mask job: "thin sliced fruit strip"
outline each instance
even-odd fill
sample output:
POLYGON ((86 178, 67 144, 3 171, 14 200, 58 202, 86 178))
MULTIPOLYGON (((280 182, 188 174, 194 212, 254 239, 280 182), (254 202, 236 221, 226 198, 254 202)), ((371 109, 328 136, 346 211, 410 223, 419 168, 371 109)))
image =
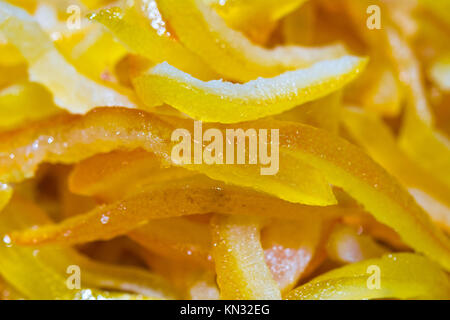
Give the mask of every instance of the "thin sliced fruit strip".
POLYGON ((288 14, 303 4, 306 0, 290 0, 281 2, 276 0, 266 0, 262 1, 258 0, 233 0, 229 1, 211 0, 202 0, 216 10, 217 13, 226 21, 227 25, 236 30, 242 31, 253 40, 260 42, 264 42, 276 26, 276 22, 284 16, 288 14))
POLYGON ((351 227, 342 225, 337 225, 330 234, 326 248, 328 257, 332 260, 344 264, 357 262, 373 258, 377 258, 389 252, 389 249, 379 244, 369 236, 364 234, 360 234, 351 227))
POLYGON ((216 215, 212 220, 213 248, 213 255, 215 263, 217 276, 217 281, 222 299, 233 299, 256 300, 268 299, 272 300, 281 299, 281 294, 277 284, 273 278, 269 269, 266 263, 263 249, 261 245, 260 236, 261 221, 253 217, 220 215, 216 215))
MULTIPOLYGON (((159 276, 135 267, 117 266, 105 263, 95 261, 79 253, 72 248, 52 246, 47 248, 40 248, 32 253, 36 255, 38 260, 43 262, 59 274, 66 276, 68 267, 74 265, 79 266, 82 274, 80 285, 90 287, 108 289, 116 291, 125 291, 156 298, 174 298, 176 294, 166 281, 159 276)), ((15 197, 12 205, 20 214, 18 218, 14 217, 15 225, 8 228, 22 228, 51 223, 50 219, 42 210, 32 203, 20 197, 15 197)))
POLYGON ((122 198, 135 192, 147 184, 155 184, 188 177, 197 173, 178 167, 163 167, 161 162, 155 154, 147 152, 141 149, 137 149, 129 152, 119 151, 115 151, 104 154, 100 154, 82 161, 75 166, 69 177, 69 189, 74 193, 86 196, 94 196, 108 202, 122 198))
MULTIPOLYGON (((135 272, 130 269, 99 264, 83 257, 70 249, 64 249, 53 247, 37 249, 16 247, 10 243, 10 239, 6 237, 0 247, 0 272, 7 281, 28 298, 36 299, 106 299, 111 297, 120 298, 120 294, 109 293, 94 289, 69 289, 66 270, 71 265, 79 265, 83 273, 88 278, 87 282, 91 282, 118 290, 130 289, 134 285, 136 291, 152 292, 157 297, 162 297, 162 291, 147 288, 149 278, 143 273, 135 272), (137 275, 144 276, 145 284, 140 284, 134 280, 137 275)), ((15 196, 8 207, 1 212, 1 230, 3 234, 12 229, 23 228, 38 223, 49 221, 35 205, 15 196)), ((146 297, 141 295, 123 294, 122 298, 132 298, 137 299, 146 297)), ((157 283, 154 278, 152 284, 157 283)))
POLYGON ((420 255, 408 253, 387 254, 381 258, 371 259, 352 264, 333 270, 318 277, 306 284, 290 292, 287 298, 294 300, 301 300, 318 299, 322 300, 359 299, 381 299, 385 298, 404 299, 448 299, 450 292, 449 275, 435 263, 420 255))
POLYGON ((127 96, 87 78, 82 75, 72 66, 67 62, 54 46, 50 39, 40 28, 30 15, 23 10, 3 2, 0 5, 0 31, 7 39, 11 43, 16 46, 27 61, 29 65, 29 72, 31 80, 42 84, 48 88, 54 96, 55 103, 62 108, 74 113, 85 113, 91 109, 98 106, 114 106, 135 107, 135 104, 127 96))
MULTIPOLYGON (((324 175, 329 183, 342 188, 365 207, 378 221, 391 227, 400 235, 405 243, 418 251, 426 254, 446 268, 450 270, 450 247, 448 238, 433 224, 425 212, 416 204, 411 196, 382 168, 372 160, 361 150, 342 139, 323 130, 300 124, 268 120, 238 124, 244 130, 249 128, 280 129, 280 152, 282 156, 287 155, 292 167, 301 163, 307 163, 324 175)), ((44 123, 40 123, 37 129, 31 126, 24 132, 9 133, 2 137, 0 148, 4 155, 0 158, 2 173, 0 180, 10 182, 12 178, 23 177, 24 173, 32 174, 38 164, 43 161, 58 162, 76 162, 98 153, 110 151, 119 147, 131 149, 141 147, 151 150, 168 161, 167 145, 160 146, 165 141, 160 138, 168 124, 141 111, 108 108, 96 110, 85 117, 74 116, 63 118, 59 124, 53 119, 49 120, 54 130, 49 136, 57 135, 51 144, 46 143, 40 147, 33 149, 39 139, 47 141, 49 130, 44 123), (15 154, 15 161, 11 160, 10 154, 15 154), (28 157, 25 156, 28 149, 28 157), (90 125, 95 124, 95 128, 90 125)), ((214 177, 216 170, 230 168, 231 166, 191 165, 193 168, 214 177)), ((185 128, 191 122, 172 118, 172 127, 185 128)), ((229 172, 222 171, 223 181, 228 182, 229 172)), ((232 126, 220 126, 216 127, 229 128, 232 126)))
MULTIPOLYGON (((119 149, 133 150, 140 147, 156 154, 167 165, 171 163, 172 144, 170 141, 172 133, 176 128, 186 128, 189 132, 194 132, 193 121, 170 118, 176 122, 163 121, 156 116, 135 110, 115 108, 103 108, 92 111, 84 117, 65 115, 28 126, 26 129, 2 134, 0 146, 0 181, 7 182, 17 182, 31 176, 41 162, 62 163, 75 163, 99 153, 104 153, 119 149)), ((281 167, 277 175, 261 175, 259 165, 211 165, 204 163, 200 165, 193 164, 184 166, 192 170, 203 173, 214 179, 262 191, 292 202, 316 205, 326 205, 337 204, 329 185, 317 171, 293 158, 288 155, 281 155, 285 165, 281 167)))
POLYGON ((102 205, 87 213, 69 218, 58 224, 49 224, 34 230, 30 229, 9 235, 13 242, 23 245, 52 244, 56 243, 65 244, 75 244, 98 240, 106 240, 129 232, 152 220, 216 212, 237 215, 253 215, 265 217, 279 217, 281 211, 284 218, 291 219, 302 219, 303 215, 315 214, 329 219, 345 213, 352 209, 338 206, 326 207, 317 207, 295 204, 291 203, 246 189, 228 186, 201 176, 175 182, 153 185, 138 193, 127 198, 108 205, 102 205))
POLYGON ((345 127, 350 133, 353 139, 365 148, 371 157, 378 162, 392 174, 396 177, 409 189, 419 189, 426 193, 437 201, 442 203, 442 207, 448 209, 435 211, 434 205, 428 206, 426 202, 419 202, 430 215, 434 221, 446 229, 450 230, 450 200, 448 196, 450 193, 450 188, 435 177, 412 160, 399 148, 394 136, 383 122, 375 116, 356 108, 346 108, 343 112, 343 122, 345 127))
POLYGON ((219 74, 230 80, 234 80, 243 82, 255 79, 259 77, 273 77, 285 71, 306 67, 316 62, 323 60, 337 58, 345 54, 345 49, 340 45, 320 48, 305 48, 293 46, 287 47, 279 47, 272 49, 266 49, 252 43, 241 33, 229 28, 224 20, 201 0, 188 0, 184 1, 170 0, 159 0, 158 5, 163 16, 174 30, 175 34, 186 47, 200 56, 219 74))
POLYGON ((307 102, 323 97, 340 89, 356 77, 364 68, 366 64, 366 59, 348 56, 333 60, 328 60, 316 63, 309 68, 286 72, 273 78, 261 78, 242 84, 235 84, 218 80, 203 82, 165 63, 155 66, 144 74, 136 78, 133 82, 138 94, 145 104, 151 107, 166 103, 195 119, 209 122, 232 123, 254 120, 281 113, 307 102))
MULTIPOLYGON (((381 167, 358 148, 338 137, 331 135, 325 131, 305 126, 286 123, 280 126, 280 149, 289 148, 294 156, 311 165, 322 173, 331 184, 340 187, 356 200, 380 222, 391 227, 401 236, 403 241, 418 251, 426 254, 436 261, 440 262, 445 268, 450 268, 450 244, 448 239, 432 222, 426 213, 416 204, 414 200, 400 184, 381 167), (421 230, 417 232, 410 232, 413 230, 421 230)), ((269 122, 266 127, 276 125, 269 122)))
POLYGON ((208 80, 217 77, 214 71, 196 55, 187 49, 165 30, 164 26, 165 24, 161 17, 157 7, 138 6, 125 8, 116 7, 105 9, 91 15, 90 19, 97 21, 105 26, 129 49, 133 52, 147 58, 154 63, 159 63, 165 61, 188 73, 196 76, 202 79, 208 80))
POLYGON ((271 272, 281 291, 285 292, 293 288, 311 265, 314 256, 318 248, 322 235, 322 231, 324 221, 322 217, 311 214, 298 221, 275 220, 270 222, 262 231, 261 240, 265 255, 265 260, 271 272))

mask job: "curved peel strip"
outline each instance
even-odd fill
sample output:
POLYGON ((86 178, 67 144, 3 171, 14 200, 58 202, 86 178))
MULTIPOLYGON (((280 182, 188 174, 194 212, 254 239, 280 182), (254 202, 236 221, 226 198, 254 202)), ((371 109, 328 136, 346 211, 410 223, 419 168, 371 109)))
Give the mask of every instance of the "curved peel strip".
POLYGON ((186 47, 196 53, 218 73, 224 75, 227 79, 245 82, 260 77, 273 77, 285 71, 306 67, 316 62, 323 60, 337 58, 345 54, 345 49, 339 45, 320 48, 305 48, 293 46, 270 49, 263 48, 252 43, 240 33, 228 27, 222 18, 201 0, 159 0, 158 5, 163 16, 174 29, 177 36, 186 47))
MULTIPOLYGON (((372 160, 360 149, 327 131, 300 124, 268 120, 238 124, 244 130, 249 128, 280 129, 280 146, 281 162, 286 157, 295 165, 306 163, 323 174, 329 183, 342 188, 365 207, 379 221, 391 227, 398 232, 404 242, 418 251, 426 254, 449 270, 450 266, 450 244, 448 238, 436 228, 423 210, 416 204, 411 196, 388 173, 372 160)), ((140 111, 107 108, 97 110, 82 118, 74 116, 60 119, 60 124, 52 118, 53 129, 49 131, 45 124, 40 124, 38 128, 31 126, 22 132, 8 133, 0 138, 0 180, 6 182, 23 177, 25 173, 33 173, 38 164, 45 161, 72 163, 101 152, 106 152, 120 147, 131 149, 141 147, 151 150, 164 159, 168 159, 167 146, 159 136, 164 132, 168 125, 157 118, 140 111), (50 145, 47 140, 49 133, 54 139, 50 145), (95 129, 89 126, 90 120, 97 125, 95 129), (17 158, 14 162, 10 157, 10 152, 17 158), (39 141, 47 141, 40 147, 39 141)), ((190 165, 201 171, 207 167, 213 174, 216 170, 215 166, 205 165, 200 168, 190 165)), ((175 127, 185 127, 187 123, 180 119, 174 119, 179 124, 175 127)), ((232 128, 232 126, 222 126, 222 128, 232 128)), ((217 168, 228 168, 220 165, 217 168)))
MULTIPOLYGON (((163 121, 156 116, 140 111, 116 108, 105 108, 92 111, 83 118, 75 116, 62 116, 31 125, 21 132, 20 130, 9 133, 5 133, 0 136, 0 181, 9 182, 18 182, 33 174, 41 162, 64 163, 74 163, 100 153, 105 153, 119 148, 132 150, 140 147, 156 154, 166 165, 171 163, 171 149, 173 144, 169 142, 173 131, 177 128, 186 128, 189 132, 194 132, 192 121, 186 121, 175 118, 170 122, 163 121)), ((292 202, 314 205, 329 205, 336 204, 336 200, 329 185, 318 172, 309 166, 287 155, 282 155, 284 164, 276 175, 261 175, 261 168, 256 165, 209 165, 205 163, 201 165, 193 164, 183 166, 189 169, 205 174, 214 179, 237 185, 248 187, 271 194, 292 202)))
POLYGON ((407 253, 385 255, 381 258, 367 260, 339 268, 319 276, 308 283, 290 292, 287 298, 293 300, 306 300, 310 299, 331 300, 349 299, 353 300, 362 299, 381 299, 385 298, 408 299, 448 299, 450 292, 449 276, 434 263, 419 255, 407 253), (379 290, 377 286, 377 276, 379 276, 379 290))
MULTIPOLYGON (((138 273, 131 269, 100 264, 90 260, 67 248, 41 248, 37 250, 30 248, 22 248, 11 245, 9 238, 4 238, 0 248, 0 272, 7 281, 28 298, 33 299, 106 299, 113 298, 117 299, 124 298, 141 299, 146 297, 140 295, 111 293, 88 289, 69 289, 66 270, 71 265, 79 265, 84 276, 88 278, 87 282, 94 282, 98 285, 113 288, 117 290, 124 290, 152 292, 157 297, 162 297, 162 291, 154 290, 148 290, 148 278, 145 273, 138 273), (136 275, 147 277, 145 284, 138 284, 135 280, 136 275)), ((32 204, 15 196, 10 204, 0 215, 2 235, 11 230, 48 221, 41 211, 32 204)), ((158 282, 154 278, 150 281, 153 285, 158 282)))
POLYGON ((339 59, 319 62, 306 69, 286 72, 274 78, 261 78, 242 84, 235 84, 227 82, 217 81, 203 82, 165 63, 155 66, 144 74, 136 78, 133 82, 139 96, 150 107, 166 103, 187 114, 195 119, 208 122, 234 123, 258 119, 281 113, 302 104, 325 96, 340 89, 357 76, 364 68, 367 60, 350 56, 346 56, 339 59))
POLYGON ((94 196, 108 202, 115 200, 121 199, 147 185, 152 184, 159 184, 167 181, 180 179, 195 175, 197 173, 178 167, 162 167, 161 162, 155 154, 147 152, 141 149, 137 149, 129 152, 119 151, 115 151, 105 154, 100 154, 82 161, 76 165, 69 177, 69 188, 73 193, 86 196, 94 196))
POLYGON ((290 203, 249 190, 229 186, 201 177, 160 185, 153 185, 148 189, 123 200, 107 205, 102 205, 87 213, 69 218, 58 224, 44 225, 37 229, 30 229, 20 232, 15 232, 10 236, 13 242, 23 245, 50 244, 74 244, 100 240, 107 240, 119 235, 125 234, 152 220, 215 212, 239 215, 253 215, 265 217, 280 217, 280 211, 283 217, 289 219, 303 219, 304 215, 313 214, 329 218, 348 212, 349 208, 341 207, 314 207, 290 203))
POLYGON ((92 14, 90 18, 104 25, 125 45, 132 51, 149 59, 154 63, 159 63, 165 61, 190 74, 206 80, 217 77, 215 73, 197 56, 185 48, 173 37, 152 26, 156 25, 161 26, 161 21, 153 23, 151 17, 156 17, 160 16, 157 7, 152 7, 153 12, 139 12, 139 10, 144 10, 145 6, 136 7, 124 8, 115 7, 102 10, 100 12, 92 14))
POLYGON ((74 67, 70 65, 56 49, 51 41, 46 34, 42 31, 37 23, 23 10, 3 2, 0 5, 0 32, 5 35, 9 42, 16 46, 28 62, 29 66, 30 79, 44 85, 53 93, 55 102, 59 106, 73 113, 85 113, 91 109, 98 106, 114 106, 135 107, 134 103, 126 96, 119 93, 117 91, 97 83, 85 77, 76 71, 74 67))
POLYGON ((264 252, 261 246, 260 237, 260 221, 254 217, 234 216, 217 215, 212 219, 213 237, 213 255, 216 267, 217 277, 217 282, 219 286, 222 299, 259 300, 268 299, 272 300, 281 299, 281 294, 276 282, 275 282, 265 261, 264 252))

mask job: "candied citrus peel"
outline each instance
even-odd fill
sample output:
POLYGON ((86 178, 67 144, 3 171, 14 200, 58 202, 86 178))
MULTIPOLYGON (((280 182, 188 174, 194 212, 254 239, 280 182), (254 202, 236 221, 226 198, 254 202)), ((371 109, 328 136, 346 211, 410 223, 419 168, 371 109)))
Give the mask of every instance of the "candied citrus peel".
MULTIPOLYGON (((111 298, 120 299, 141 299, 146 298, 145 294, 158 298, 170 297, 168 286, 164 289, 163 281, 156 276, 131 268, 111 266, 95 262, 79 254, 71 249, 51 247, 38 249, 17 247, 11 243, 9 238, 4 237, 0 250, 0 271, 7 281, 28 298, 33 299, 107 299, 111 298), (111 288, 115 290, 128 290, 140 293, 138 294, 111 293, 95 289, 89 289, 85 287, 80 289, 71 289, 67 284, 67 276, 66 269, 71 265, 78 265, 82 269, 84 281, 89 284, 102 288, 111 288), (135 281, 136 277, 146 281, 139 283, 135 281), (161 287, 156 289, 157 283, 161 287)), ((20 197, 15 196, 9 205, 0 213, 1 227, 1 233, 4 234, 10 230, 48 222, 48 218, 33 204, 20 197)))
POLYGON ((437 264, 420 255, 408 253, 400 253, 398 254, 389 254, 379 258, 366 260, 339 268, 319 276, 301 287, 295 289, 288 294, 287 299, 302 300, 317 299, 323 300, 382 299, 448 299, 450 291, 449 275, 439 268, 437 264))
POLYGON ((264 252, 260 240, 260 235, 261 221, 252 217, 216 215, 212 220, 213 248, 213 255, 216 267, 217 279, 222 299, 267 299, 272 300, 281 299, 281 294, 277 284, 273 278, 265 261, 264 252))
MULTIPOLYGON (((171 149, 173 145, 170 141, 172 133, 175 128, 185 128, 193 133, 193 121, 171 118, 163 121, 156 116, 141 111, 116 108, 106 108, 93 110, 83 118, 76 116, 63 115, 56 118, 31 125, 22 132, 3 133, 0 142, 0 151, 5 152, 0 158, 0 180, 7 182, 20 182, 34 173, 38 165, 43 162, 62 163, 74 163, 99 153, 104 153, 121 148, 131 150, 141 147, 156 154, 161 159, 165 165, 171 164, 171 149), (86 139, 79 140, 81 131, 86 139), (22 165, 18 165, 18 159, 22 159, 22 165)), ((219 180, 241 186, 248 187, 271 194, 292 202, 315 205, 331 205, 336 204, 336 200, 329 185, 318 172, 309 166, 285 154, 282 161, 285 163, 276 175, 261 175, 259 166, 249 165, 226 166, 222 165, 209 165, 205 163, 201 165, 187 164, 183 167, 205 174, 213 179, 219 180)))
MULTIPOLYGON (((213 79, 216 75, 207 64, 202 61, 199 57, 187 49, 164 28, 165 24, 159 12, 155 2, 152 2, 156 5, 152 6, 137 3, 133 6, 117 7, 108 8, 95 13, 90 16, 91 19, 100 23, 107 27, 119 40, 133 52, 147 58, 154 63, 159 63, 165 61, 190 74, 206 80, 213 79)), ((134 2, 139 2, 142 0, 137 0, 134 2)))
POLYGON ((280 217, 279 211, 283 210, 282 216, 292 220, 304 219, 304 215, 313 214, 327 218, 333 218, 349 211, 349 208, 336 206, 326 207, 317 207, 295 204, 288 202, 246 189, 229 186, 201 177, 194 177, 169 183, 152 185, 129 197, 110 204, 100 206, 84 214, 74 216, 56 224, 47 224, 35 229, 30 229, 13 233, 9 235, 13 242, 23 245, 60 244, 76 244, 99 240, 106 240, 117 236, 126 234, 151 220, 209 213, 213 212, 240 215, 254 215, 264 217, 280 217))
POLYGON ((229 28, 224 20, 201 0, 187 0, 183 1, 171 0, 159 0, 158 5, 163 17, 172 27, 176 35, 185 46, 201 57, 219 74, 224 76, 228 79, 245 82, 260 77, 273 77, 285 71, 306 67, 321 60, 337 58, 345 54, 345 49, 339 45, 320 48, 308 48, 292 46, 267 49, 253 44, 239 32, 229 28))
POLYGON ((155 66, 137 78, 133 82, 139 97, 150 107, 166 103, 195 119, 209 122, 234 123, 258 119, 281 113, 304 103, 323 97, 340 89, 357 76, 364 68, 367 60, 351 56, 346 56, 338 59, 318 62, 308 68, 286 72, 273 78, 261 78, 242 84, 236 84, 214 80, 209 82, 203 82, 165 63, 155 66))
POLYGON ((53 93, 55 103, 59 106, 73 113, 84 113, 97 106, 114 106, 135 107, 135 103, 127 95, 119 93, 115 90, 98 83, 82 75, 71 65, 67 62, 54 46, 50 39, 41 29, 28 13, 21 9, 2 2, 0 5, 0 31, 7 39, 11 43, 16 46, 27 61, 29 66, 30 79, 40 83, 47 87, 53 93))
POLYGON ((255 41, 260 42, 265 42, 275 27, 277 21, 303 4, 307 0, 290 0, 280 2, 276 0, 230 0, 226 1, 214 0, 202 0, 216 10, 217 13, 226 21, 227 25, 236 30, 242 31, 249 37, 255 41))
MULTIPOLYGON (((425 192, 430 197, 435 199, 435 201, 419 201, 416 199, 429 214, 435 222, 447 230, 449 229, 450 209, 450 200, 448 197, 450 190, 447 185, 443 183, 411 159, 400 149, 394 136, 387 126, 375 116, 360 109, 354 108, 345 108, 343 111, 343 123, 345 127, 350 133, 352 138, 364 147, 370 155, 392 174, 396 177, 409 189, 425 192), (441 202, 441 206, 436 206, 434 202, 441 202)), ((417 194, 412 191, 413 195, 417 194)))
MULTIPOLYGON (((280 129, 280 161, 289 160, 293 167, 306 163, 324 176, 329 183, 342 188, 360 203, 379 221, 393 228, 406 244, 418 251, 426 254, 445 268, 450 270, 450 244, 448 238, 435 226, 427 215, 399 183, 360 149, 340 138, 326 131, 301 124, 269 120, 263 120, 254 122, 242 123, 238 126, 244 130, 251 128, 280 129)), ((167 146, 158 135, 165 132, 166 124, 157 118, 141 111, 107 108, 97 110, 84 117, 74 116, 51 121, 53 127, 51 131, 43 125, 28 128, 23 132, 8 133, 0 142, 0 151, 9 150, 16 158, 15 162, 6 154, 0 158, 1 165, 0 177, 5 183, 33 172, 38 164, 44 161, 70 163, 81 160, 100 152, 107 152, 118 147, 134 149, 138 147, 145 147, 167 160, 167 146), (33 145, 45 139, 46 143, 33 152, 33 145), (82 143, 76 138, 81 128, 91 128, 83 131, 82 143), (96 122, 96 130, 88 125, 96 122), (53 137, 52 143, 48 143, 48 136, 53 137), (35 155, 30 159, 30 151, 35 155), (21 159, 29 159, 24 164, 21 159), (99 130, 101 122, 104 127, 99 130)), ((217 172, 224 181, 229 181, 227 172, 220 173, 226 166, 213 166, 205 165, 201 168, 191 166, 214 178, 217 172)), ((97 211, 92 212, 91 216, 99 222, 104 208, 100 207, 97 211)), ((186 121, 179 119, 172 119, 172 123, 177 122, 180 127, 186 127, 186 121)), ((128 213, 126 218, 136 222, 142 218, 128 213)), ((252 187, 258 190, 263 189, 253 183, 252 187)), ((32 239, 34 234, 30 230, 28 238, 32 239)), ((259 180, 262 186, 268 180, 259 180)), ((239 176, 236 181, 242 182, 243 178, 239 176)), ((107 223, 102 229, 108 230, 107 223)), ((221 125, 225 128, 234 127, 221 125)), ((300 198, 302 203, 306 198, 300 198)))

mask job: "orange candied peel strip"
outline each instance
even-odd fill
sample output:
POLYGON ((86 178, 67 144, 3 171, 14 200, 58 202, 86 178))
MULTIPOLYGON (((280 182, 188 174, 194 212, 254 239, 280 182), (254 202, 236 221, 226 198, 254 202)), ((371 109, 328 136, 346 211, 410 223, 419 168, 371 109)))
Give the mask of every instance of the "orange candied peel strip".
POLYGON ((129 152, 121 151, 114 151, 109 153, 97 155, 77 163, 69 177, 69 188, 73 193, 86 196, 94 196, 108 202, 120 199, 135 192, 146 185, 151 184, 158 184, 184 178, 195 175, 197 173, 178 167, 164 167, 158 157, 154 153, 147 152, 142 149, 136 149, 129 152))
POLYGON ((50 39, 41 29, 31 16, 23 10, 3 2, 0 5, 0 31, 7 39, 11 43, 16 46, 27 61, 29 65, 30 80, 44 84, 54 95, 55 104, 73 113, 85 113, 91 109, 98 106, 121 106, 134 108, 135 104, 127 95, 119 93, 115 90, 107 87, 87 78, 79 73, 76 69, 67 62, 54 46, 50 39))
POLYGON ((106 205, 102 205, 87 213, 69 218, 57 224, 48 224, 36 229, 15 232, 10 235, 12 241, 22 245, 53 244, 76 244, 99 240, 107 240, 119 235, 125 234, 155 219, 170 218, 215 212, 239 215, 253 215, 265 217, 279 217, 281 212, 284 217, 295 220, 300 219, 305 215, 311 214, 331 218, 344 213, 350 209, 343 207, 314 207, 290 203, 249 190, 226 185, 198 176, 197 177, 159 185, 153 185, 144 190, 125 199, 106 205))
MULTIPOLYGON (((280 129, 280 146, 281 162, 286 154, 294 167, 296 160, 309 165, 322 173, 329 183, 341 188, 360 203, 380 222, 389 226, 397 232, 405 243, 419 252, 424 253, 447 269, 450 269, 450 240, 435 226, 427 215, 399 183, 360 149, 326 131, 301 124, 266 120, 238 124, 241 129, 253 128, 280 129)), ((85 117, 73 116, 62 119, 60 123, 51 119, 52 131, 41 123, 38 128, 30 126, 26 131, 5 134, 0 141, 0 151, 4 152, 0 158, 0 181, 8 182, 33 172, 38 164, 44 161, 72 163, 101 152, 107 152, 119 147, 133 149, 140 147, 148 148, 167 161, 167 146, 160 137, 167 126, 164 122, 141 111, 105 108, 96 110, 85 117), (46 143, 33 149, 37 141, 48 141, 46 143), (49 145, 48 140, 49 135, 55 139, 49 145), (15 160, 11 159, 10 154, 14 154, 15 160), (95 123, 95 128, 91 127, 90 123, 95 123), (66 131, 67 125, 72 129, 66 131)), ((177 127, 183 127, 185 123, 181 119, 176 119, 177 127)), ((204 165, 212 172, 219 166, 204 165)), ((221 126, 227 128, 233 126, 221 126)))
POLYGON ((260 300, 267 299, 272 300, 281 299, 281 294, 277 284, 273 278, 265 261, 264 252, 261 246, 260 237, 261 222, 257 218, 241 216, 216 215, 212 220, 213 246, 213 255, 215 263, 217 275, 217 280, 220 290, 221 299, 229 299, 260 300))
POLYGON ((308 300, 312 299, 331 300, 384 299, 448 299, 450 292, 450 283, 448 274, 442 270, 437 264, 420 255, 408 253, 387 254, 381 258, 369 259, 333 270, 315 278, 306 284, 293 290, 288 294, 287 299, 294 300, 308 300))
MULTIPOLYGON (((113 266, 93 261, 81 255, 72 249, 56 247, 40 248, 37 255, 34 248, 23 248, 11 244, 9 238, 3 238, 3 242, 0 248, 0 271, 7 281, 28 298, 33 299, 147 299, 146 294, 155 298, 166 298, 173 297, 168 285, 158 277, 146 272, 133 268, 113 266), (71 289, 67 284, 67 267, 71 265, 78 265, 83 270, 82 289, 71 289), (129 290, 138 294, 107 292, 96 289, 93 288, 110 288, 117 291, 129 290), (140 282, 135 281, 140 278, 140 282), (88 289, 86 285, 92 288, 88 289)), ((11 230, 48 222, 48 219, 42 211, 32 203, 15 195, 11 202, 0 214, 1 226, 0 232, 4 234, 11 230)))
POLYGON ((273 78, 261 78, 242 84, 236 84, 215 80, 208 82, 203 82, 165 63, 155 66, 134 80, 133 83, 139 96, 147 106, 152 107, 166 103, 198 120, 209 122, 232 123, 254 120, 281 113, 307 102, 323 97, 340 89, 355 78, 365 67, 368 60, 351 56, 345 56, 338 59, 318 62, 308 68, 286 72, 273 78))
MULTIPOLYGON (((174 118, 169 122, 158 117, 141 111, 117 108, 103 108, 92 111, 84 117, 71 116, 65 115, 31 125, 21 132, 20 130, 1 135, 0 152, 4 152, 0 158, 0 181, 9 182, 19 182, 33 174, 41 162, 62 163, 75 163, 99 153, 106 153, 120 148, 130 150, 141 148, 154 153, 160 158, 164 165, 169 165, 172 161, 171 155, 172 151, 171 135, 175 128, 185 128, 193 133, 193 121, 174 118)), ((329 205, 336 204, 336 200, 329 185, 318 172, 309 166, 294 159, 286 154, 283 158, 284 164, 276 175, 260 175, 260 166, 252 165, 239 165, 235 166, 186 164, 184 167, 207 175, 211 178, 273 194, 281 198, 292 202, 315 205, 329 205)))
POLYGON ((266 49, 250 42, 243 34, 228 27, 222 18, 201 0, 187 0, 183 1, 173 0, 159 0, 158 5, 164 19, 168 22, 183 45, 201 57, 219 74, 230 80, 243 82, 255 79, 259 77, 273 77, 285 71, 306 67, 318 61, 340 57, 345 54, 345 50, 341 45, 313 48, 306 48, 294 46, 282 47, 271 49, 266 49))

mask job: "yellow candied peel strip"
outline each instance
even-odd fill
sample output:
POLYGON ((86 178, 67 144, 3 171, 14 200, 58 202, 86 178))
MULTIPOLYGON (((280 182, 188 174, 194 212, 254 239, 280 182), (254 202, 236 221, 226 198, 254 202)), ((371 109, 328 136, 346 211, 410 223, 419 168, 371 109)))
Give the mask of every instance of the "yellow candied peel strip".
POLYGON ((109 29, 123 44, 133 52, 142 56, 154 63, 167 62, 188 73, 205 80, 213 79, 217 77, 216 73, 196 55, 187 49, 176 39, 168 33, 163 26, 163 22, 159 12, 157 6, 150 8, 136 5, 132 7, 114 7, 102 10, 91 15, 89 19, 99 22, 109 29), (158 23, 154 22, 150 17, 161 19, 158 23), (162 27, 152 27, 156 25, 162 27))
POLYGON ((231 216, 217 215, 212 219, 213 249, 213 254, 215 262, 217 275, 217 281, 219 286, 222 299, 255 299, 260 300, 264 299, 274 300, 281 299, 281 295, 276 282, 275 282, 265 261, 264 252, 261 246, 260 237, 260 228, 261 222, 257 219, 249 217, 239 216, 231 216))
POLYGON ((306 67, 316 62, 327 59, 337 58, 345 54, 345 49, 339 45, 326 47, 308 48, 293 46, 278 47, 273 49, 267 49, 253 44, 239 32, 231 29, 226 24, 213 9, 204 4, 202 0, 187 0, 183 1, 171 0, 159 0, 158 5, 163 17, 173 28, 176 35, 185 46, 200 56, 218 73, 229 79, 243 82, 255 79, 259 77, 270 77, 275 76, 285 71, 306 67))
POLYGON ((346 56, 335 60, 329 60, 316 63, 309 68, 286 72, 276 77, 264 79, 260 78, 243 84, 234 84, 227 82, 217 81, 203 82, 165 63, 155 66, 144 74, 134 79, 133 83, 139 96, 150 107, 166 103, 198 120, 209 122, 234 123, 253 120, 281 113, 302 104, 325 96, 341 88, 356 77, 365 67, 367 59, 350 56, 346 56))
POLYGON ((127 96, 87 78, 82 75, 71 65, 67 62, 54 46, 50 39, 41 29, 28 13, 21 9, 2 2, 0 5, 0 31, 10 42, 16 46, 27 61, 29 65, 30 80, 40 83, 47 87, 53 94, 55 103, 59 106, 73 113, 85 113, 91 109, 98 106, 121 106, 135 108, 135 103, 127 96))
POLYGON ((438 265, 420 255, 408 253, 387 254, 380 258, 366 260, 339 268, 319 276, 301 287, 295 289, 288 294, 287 299, 294 300, 343 300, 376 299, 448 299, 450 292, 450 284, 448 274, 441 270, 438 265))
MULTIPOLYGON (((0 247, 0 272, 4 278, 29 299, 149 299, 145 295, 139 294, 108 292, 93 288, 69 288, 66 270, 69 265, 79 265, 87 279, 90 283, 94 282, 97 286, 113 287, 117 290, 124 290, 133 285, 135 290, 140 285, 132 279, 140 273, 134 271, 130 272, 125 268, 99 264, 83 257, 70 249, 53 248, 24 248, 12 245, 9 238, 3 237, 3 241, 0 247)), ((23 228, 46 220, 38 208, 24 199, 14 196, 10 204, 0 214, 2 235, 12 229, 23 228)), ((166 297, 159 290, 144 290, 148 284, 148 276, 145 284, 141 283, 141 289, 136 290, 154 294, 156 298, 166 297)), ((156 285, 156 280, 152 280, 156 285)))

